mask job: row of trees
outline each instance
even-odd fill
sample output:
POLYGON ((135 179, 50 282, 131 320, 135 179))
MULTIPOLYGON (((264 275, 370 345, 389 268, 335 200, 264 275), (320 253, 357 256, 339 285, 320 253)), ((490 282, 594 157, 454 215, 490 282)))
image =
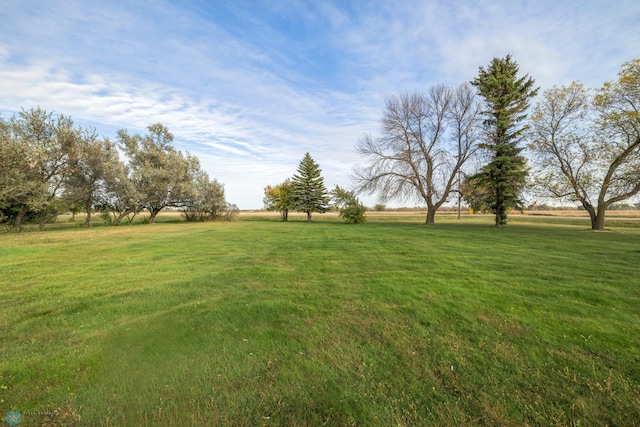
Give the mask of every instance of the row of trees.
POLYGON ((85 224, 90 225, 92 212, 99 212, 114 225, 126 218, 130 220, 142 210, 150 212, 149 223, 153 223, 158 213, 166 207, 181 208, 188 220, 201 220, 217 218, 227 207, 223 185, 203 172, 197 157, 177 151, 172 145, 173 136, 165 126, 159 123, 149 126, 147 135, 131 135, 125 130, 118 131, 117 144, 106 138, 100 138, 95 131, 75 126, 70 116, 58 115, 37 108, 23 111, 7 120, 0 118, 0 222, 8 223, 18 230, 26 219, 37 219, 42 229, 47 221, 64 211, 86 211, 85 224), (127 162, 120 160, 119 149, 126 155, 127 162))
MULTIPOLYGON (((381 202, 406 199, 422 200, 427 206, 426 224, 434 224, 436 211, 454 195, 465 198, 470 205, 494 210, 496 227, 506 225, 508 209, 522 208, 521 196, 527 184, 536 197, 555 197, 562 201, 579 202, 589 213, 593 230, 603 230, 606 208, 640 194, 640 59, 623 64, 616 81, 608 82, 599 90, 590 90, 576 82, 566 87, 555 87, 545 92, 528 118, 529 104, 539 92, 532 77, 519 75, 519 65, 509 56, 493 59, 487 68, 481 67, 474 81, 453 88, 438 84, 425 92, 388 97, 381 121, 381 136, 363 135, 356 148, 366 158, 366 165, 354 168, 355 188, 354 192, 337 187, 328 193, 317 164, 307 152, 293 177, 278 185, 265 187, 265 207, 279 211, 285 221, 290 210, 305 212, 309 222, 313 212, 325 212, 333 204, 347 222, 364 222, 364 208, 355 195, 378 193, 381 202), (531 154, 530 166, 523 153, 526 147, 531 154)), ((172 147, 173 136, 163 124, 150 125, 146 135, 129 135, 124 129, 117 133, 117 144, 98 136, 95 131, 76 127, 71 118, 37 109, 23 111, 7 120, 0 118, 0 221, 19 229, 25 219, 37 220, 41 227, 61 210, 87 211, 86 224, 90 224, 92 210, 100 212, 115 224, 148 209, 150 224, 166 206, 181 209, 189 221, 216 218, 227 207, 223 186, 203 172, 197 158, 172 147), (119 158, 119 150, 126 156, 126 163, 119 158)))
POLYGON ((267 210, 279 211, 283 221, 287 221, 289 210, 305 212, 307 216, 307 221, 311 221, 313 212, 323 213, 332 207, 337 208, 341 217, 348 223, 361 223, 366 221, 365 213, 366 209, 352 191, 345 190, 337 185, 331 192, 327 191, 319 166, 307 152, 299 164, 296 175, 295 173, 292 178, 274 186, 269 185, 264 188, 264 205, 267 210))
POLYGON ((567 87, 555 87, 545 92, 528 120, 527 114, 531 101, 538 93, 534 80, 527 75, 520 76, 518 64, 510 57, 494 58, 487 68, 480 67, 478 76, 470 83, 451 88, 441 85, 432 87, 425 93, 404 94, 387 99, 381 122, 381 136, 363 135, 356 148, 366 158, 366 165, 354 168, 357 193, 379 194, 380 201, 415 199, 427 204, 426 224, 433 224, 436 211, 454 194, 465 199, 471 205, 494 210, 496 227, 506 226, 508 209, 522 209, 521 195, 528 183, 536 197, 554 197, 563 201, 579 202, 590 214, 592 229, 603 230, 606 209, 616 203, 632 198, 640 192, 640 59, 623 64, 617 81, 609 82, 595 92, 577 82, 567 87), (530 150, 533 168, 529 166, 523 152, 526 146, 530 150))

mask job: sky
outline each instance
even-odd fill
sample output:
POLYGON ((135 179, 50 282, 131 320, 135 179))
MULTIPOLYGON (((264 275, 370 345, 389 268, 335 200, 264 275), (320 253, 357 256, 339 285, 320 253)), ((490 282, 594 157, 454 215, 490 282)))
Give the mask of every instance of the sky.
MULTIPOLYGON (((378 136, 385 99, 394 94, 426 90, 434 84, 456 85, 471 81, 495 57, 502 58, 510 53, 523 74, 530 74, 542 91, 577 80, 594 89, 613 79, 623 63, 640 57, 640 3, 636 0, 397 0, 393 1, 341 0, 290 0, 114 1, 0 0, 0 114, 6 118, 24 109, 36 107, 72 117, 78 126, 95 128, 101 136, 115 140, 117 129, 145 135, 147 126, 161 121, 173 132, 175 148, 198 156, 205 172, 225 184, 226 200, 244 209, 262 209, 263 188, 291 177, 307 151, 321 167, 327 188, 352 186, 351 171, 355 165, 364 163, 354 147, 365 132, 378 136)), ((374 194, 361 198, 369 207, 377 202, 374 194)), ((414 206, 404 201, 399 205, 414 206)))

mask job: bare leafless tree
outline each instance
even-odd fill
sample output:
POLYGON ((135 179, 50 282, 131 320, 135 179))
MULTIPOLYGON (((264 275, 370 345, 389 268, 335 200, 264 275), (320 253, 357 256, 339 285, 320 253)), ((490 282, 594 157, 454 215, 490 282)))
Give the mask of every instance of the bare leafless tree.
POLYGON ((459 179, 459 174, 465 162, 476 152, 479 112, 474 90, 467 83, 453 89, 444 85, 432 86, 426 94, 417 93, 392 96, 387 99, 381 122, 382 126, 381 136, 375 138, 369 134, 364 135, 357 144, 357 149, 368 161, 367 165, 354 168, 353 174, 357 187, 357 192, 368 194, 378 193, 381 203, 393 200, 423 200, 427 206, 426 224, 434 224, 435 213, 447 200, 452 191, 457 191, 455 185, 459 179))

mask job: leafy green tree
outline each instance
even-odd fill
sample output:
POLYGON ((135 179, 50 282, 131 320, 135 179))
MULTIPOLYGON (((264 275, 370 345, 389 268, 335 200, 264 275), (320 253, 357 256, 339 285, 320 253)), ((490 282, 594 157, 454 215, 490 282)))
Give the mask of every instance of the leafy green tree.
POLYGON ((358 199, 353 191, 345 190, 337 185, 330 193, 333 204, 339 209, 339 216, 344 219, 348 223, 366 223, 366 208, 358 199))
POLYGON ((3 122, 0 130, 2 134, 2 147, 0 151, 0 175, 4 178, 0 179, 0 207, 4 206, 5 216, 11 218, 14 229, 19 229, 25 216, 30 212, 37 213, 41 230, 51 214, 55 214, 59 207, 59 198, 64 190, 64 184, 67 178, 74 171, 74 161, 81 130, 75 127, 71 118, 61 115, 55 115, 40 108, 22 111, 7 122, 3 122))
POLYGON ((201 221, 214 220, 218 218, 221 212, 226 210, 227 203, 225 197, 224 186, 215 179, 210 179, 208 174, 200 169, 198 164, 196 175, 194 178, 193 190, 188 198, 184 202, 185 205, 183 210, 187 221, 201 221))
POLYGON ((527 75, 518 77, 519 67, 514 60, 508 55, 502 59, 494 58, 486 70, 480 66, 479 75, 471 82, 477 89, 485 105, 484 116, 485 142, 480 146, 490 154, 491 160, 473 177, 479 186, 487 189, 491 199, 489 205, 495 214, 495 227, 503 227, 507 222, 507 213, 509 208, 522 208, 520 194, 524 186, 527 173, 526 159, 521 155, 523 148, 519 146, 526 128, 522 123, 525 119, 530 99, 536 95, 538 91, 534 86, 534 80, 527 75))
POLYGON ((321 170, 318 165, 307 152, 298 166, 297 173, 293 177, 291 181, 291 205, 293 209, 307 213, 307 221, 311 222, 312 216, 312 212, 317 212, 322 213, 326 212, 328 203, 328 197, 326 188, 324 184, 324 179, 321 175, 321 170))
POLYGON ((108 175, 112 173, 115 163, 119 161, 115 145, 107 139, 100 139, 94 131, 83 131, 78 141, 77 153, 74 163, 74 169, 65 182, 65 198, 72 206, 77 203, 86 211, 85 226, 89 228, 93 208, 99 193, 105 191, 108 175))
POLYGON ((640 58, 622 65, 617 81, 607 83, 593 96, 582 84, 574 82, 569 87, 555 87, 545 92, 535 109, 531 119, 531 139, 530 148, 533 152, 537 163, 536 178, 537 186, 544 194, 571 201, 578 201, 590 215, 592 230, 604 230, 606 210, 615 204, 640 194, 640 58))
POLYGON ((22 143, 16 134, 15 120, 7 121, 0 117, 0 216, 3 222, 13 222, 15 228, 19 228, 22 219, 29 209, 28 203, 30 195, 39 186, 30 177, 30 168, 25 168, 25 161, 28 157, 29 151, 27 145, 22 143), (24 210, 20 218, 16 218, 18 212, 24 210))
POLYGON ((109 223, 115 226, 119 225, 123 219, 127 218, 129 222, 144 208, 142 197, 131 178, 130 167, 119 161, 110 165, 109 172, 105 181, 105 190, 99 194, 95 202, 97 210, 101 211, 107 217, 113 215, 109 223))
POLYGON ((0 119, 0 221, 12 223, 17 230, 25 219, 30 220, 39 218, 40 226, 64 209, 70 208, 75 212, 81 205, 87 212, 85 224, 89 226, 93 209, 101 211, 112 224, 118 225, 123 218, 131 219, 144 208, 151 213, 149 222, 153 223, 158 212, 168 206, 186 209, 200 217, 216 217, 219 212, 237 212, 225 200, 223 186, 215 180, 211 181, 201 169, 197 157, 188 154, 184 155, 172 147, 173 135, 161 123, 148 126, 149 133, 145 136, 129 135, 124 129, 118 132, 119 145, 128 157, 126 165, 119 160, 116 146, 107 139, 100 139, 94 131, 74 127, 72 119, 61 115, 56 116, 39 108, 24 111, 8 120, 0 119))
POLYGON ((130 178, 141 196, 142 205, 150 212, 149 223, 153 223, 158 213, 166 207, 183 207, 185 199, 189 199, 189 194, 193 189, 193 177, 197 171, 193 168, 194 163, 184 156, 172 146, 173 136, 169 130, 159 122, 148 127, 148 134, 143 137, 138 134, 131 136, 124 130, 118 131, 118 139, 122 148, 128 157, 131 174, 130 178))
POLYGON ((283 182, 273 187, 269 185, 264 188, 264 194, 263 202, 266 210, 279 211, 282 221, 288 221, 288 212, 291 207, 292 187, 290 179, 287 179, 283 182))

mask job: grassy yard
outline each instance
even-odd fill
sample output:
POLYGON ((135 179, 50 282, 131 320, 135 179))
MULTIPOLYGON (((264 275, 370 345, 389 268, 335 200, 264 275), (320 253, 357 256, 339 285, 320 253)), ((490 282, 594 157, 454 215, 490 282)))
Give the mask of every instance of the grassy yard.
POLYGON ((121 425, 268 425, 499 425, 640 425, 640 220, 609 220, 610 233, 590 233, 585 218, 515 217, 504 230, 492 228, 492 218, 438 218, 436 226, 423 226, 424 217, 376 217, 362 225, 345 225, 332 218, 319 216, 313 224, 299 220, 283 223, 269 217, 241 218, 239 222, 192 224, 174 222, 116 227, 73 228, 38 232, 0 235, 0 416, 12 410, 21 412, 23 426, 44 424, 121 425))

